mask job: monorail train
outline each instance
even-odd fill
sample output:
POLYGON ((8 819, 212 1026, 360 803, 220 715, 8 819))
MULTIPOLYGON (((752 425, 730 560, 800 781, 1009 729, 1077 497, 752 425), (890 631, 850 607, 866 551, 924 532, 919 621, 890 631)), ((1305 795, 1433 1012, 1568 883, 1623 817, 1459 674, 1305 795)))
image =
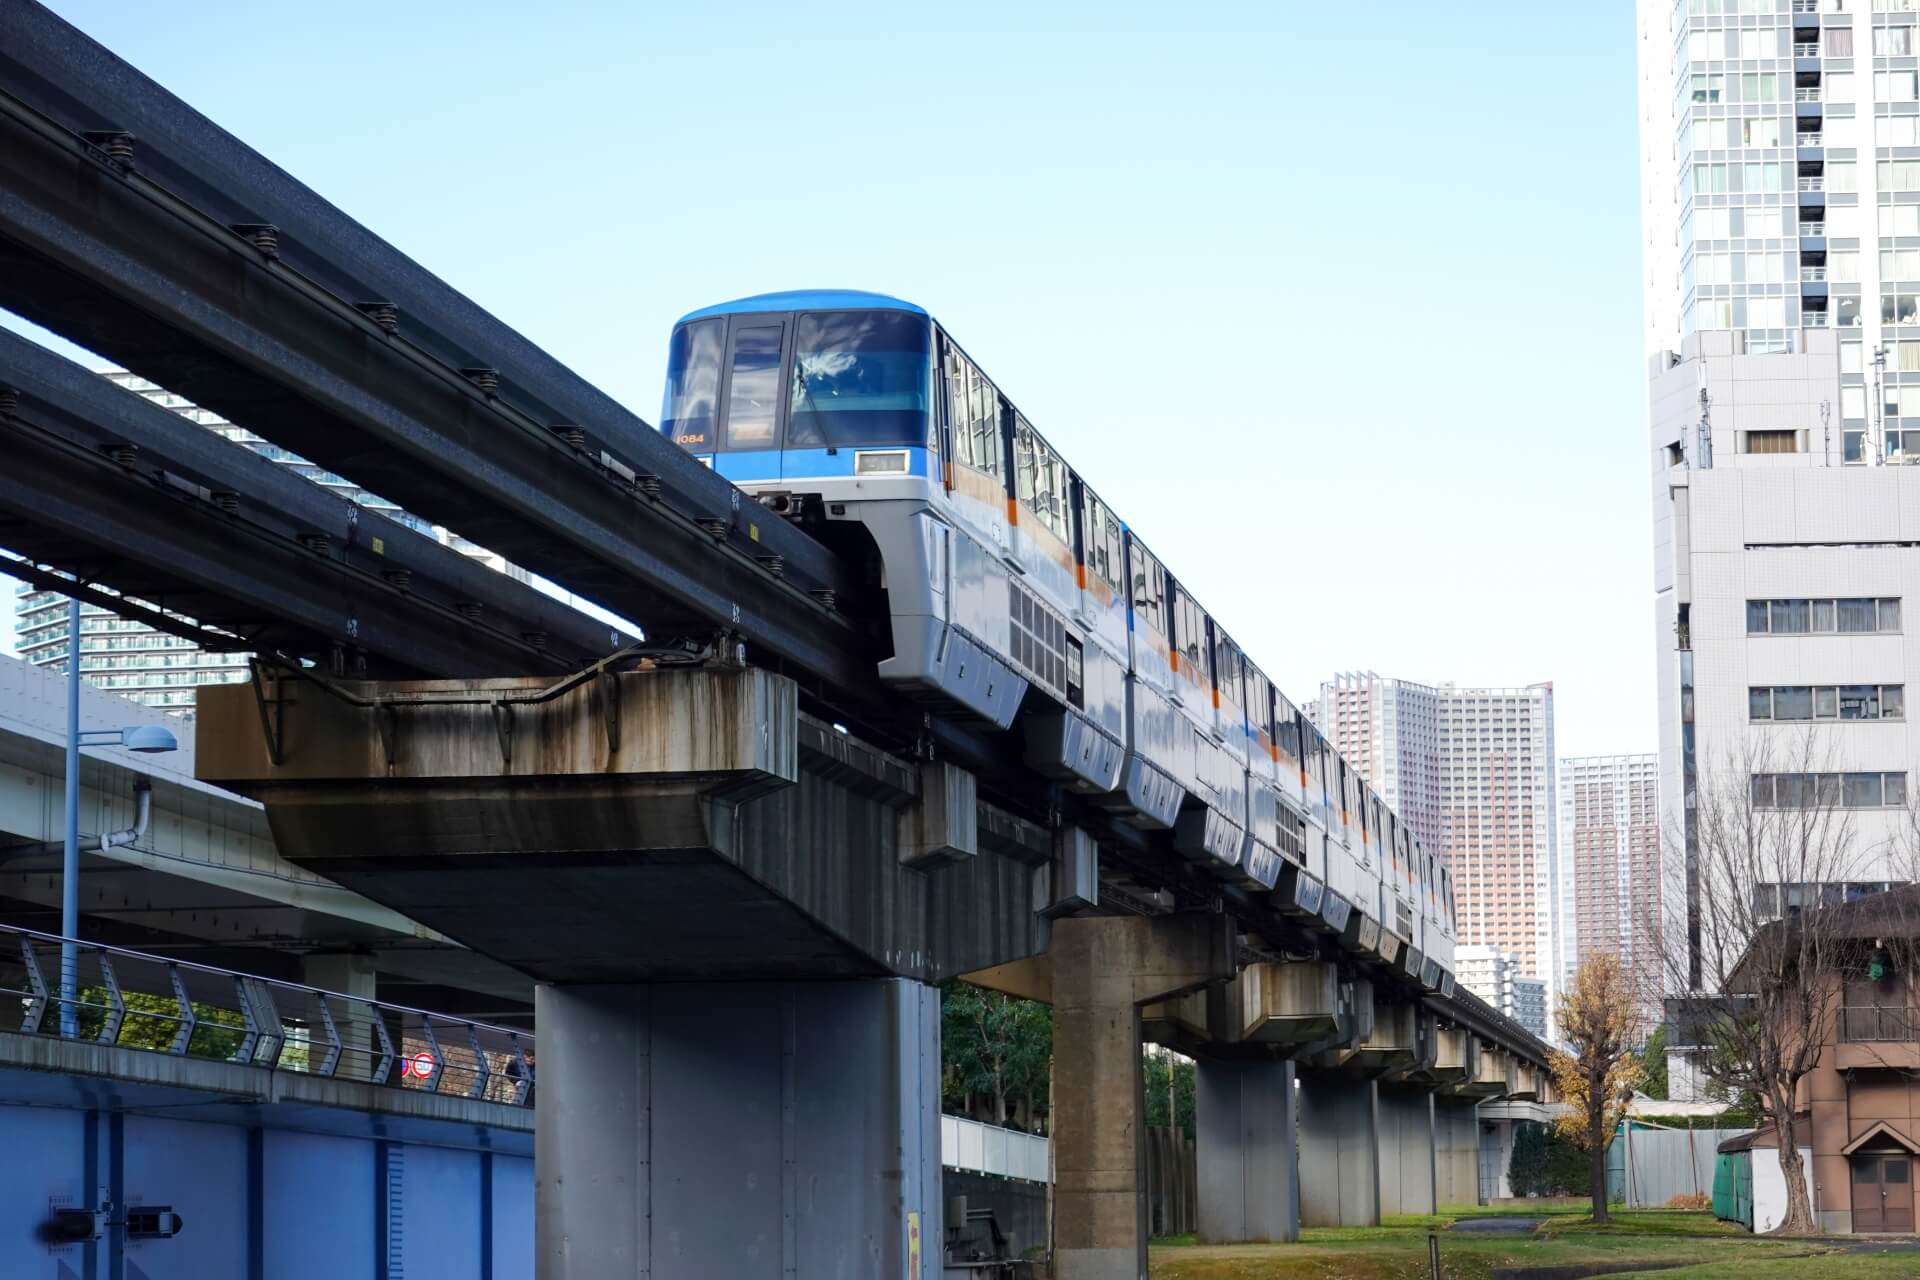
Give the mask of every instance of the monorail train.
POLYGON ((1453 988, 1454 910, 1450 876, 1170 571, 922 307, 883 295, 851 291, 797 291, 744 298, 689 313, 673 329, 661 430, 769 508, 805 522, 846 547, 846 533, 864 530, 861 549, 877 561, 893 644, 878 673, 890 688, 1003 729, 1020 728, 1027 764, 1143 829, 1170 831, 1173 848, 1214 875, 1272 895, 1275 908, 1435 991, 1453 988))

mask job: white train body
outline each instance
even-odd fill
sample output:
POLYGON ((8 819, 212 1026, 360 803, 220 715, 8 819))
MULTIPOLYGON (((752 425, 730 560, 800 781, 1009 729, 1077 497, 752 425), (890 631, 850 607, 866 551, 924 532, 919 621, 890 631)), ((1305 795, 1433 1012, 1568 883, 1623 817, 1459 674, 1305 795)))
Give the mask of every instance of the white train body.
POLYGON ((920 307, 876 294, 809 292, 746 298, 691 314, 675 326, 662 431, 771 508, 804 520, 834 541, 837 526, 859 526, 877 554, 892 649, 878 676, 900 693, 1017 734, 1027 765, 1145 830, 1166 832, 1170 851, 1218 878, 1269 896, 1275 909, 1436 990, 1452 985, 1452 898, 1446 880, 1359 777, 1167 569, 920 307))

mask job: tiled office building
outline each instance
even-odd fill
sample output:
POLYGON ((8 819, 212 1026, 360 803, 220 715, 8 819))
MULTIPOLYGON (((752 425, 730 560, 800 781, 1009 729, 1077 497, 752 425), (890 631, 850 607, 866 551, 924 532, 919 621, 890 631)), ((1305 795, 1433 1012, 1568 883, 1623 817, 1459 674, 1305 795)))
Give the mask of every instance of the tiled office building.
MULTIPOLYGON (((1840 899, 1905 876, 1886 844, 1907 808, 1917 747, 1904 717, 1905 677, 1916 659, 1903 620, 1920 581, 1920 472, 1903 465, 1920 459, 1920 55, 1915 0, 1645 0, 1638 6, 1646 347, 1649 355, 1661 793, 1669 851, 1664 863, 1667 927, 1696 936, 1700 895, 1698 834, 1688 823, 1709 770, 1811 738, 1830 766, 1866 857, 1819 894, 1840 899)), ((1754 778, 1754 797, 1773 804, 1778 779, 1754 778)), ((1780 889, 1785 906, 1811 892, 1797 883, 1780 889)))

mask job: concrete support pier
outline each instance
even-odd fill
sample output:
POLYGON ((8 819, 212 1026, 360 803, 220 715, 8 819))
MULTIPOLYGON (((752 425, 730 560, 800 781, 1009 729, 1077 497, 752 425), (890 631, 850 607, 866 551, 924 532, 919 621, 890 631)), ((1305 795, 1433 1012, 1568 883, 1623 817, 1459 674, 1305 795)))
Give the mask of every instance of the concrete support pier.
POLYGON ((1290 1060, 1217 1060, 1197 1058, 1195 1092, 1199 1234, 1205 1243, 1288 1242, 1299 1239, 1300 1198, 1296 1167, 1295 1066, 1290 1060))
POLYGON ((1055 1053, 1054 1120, 1056 1280, 1139 1280, 1146 1275, 1146 1228, 1142 1142, 1140 1006, 1233 976, 1231 919, 1225 916, 1196 914, 1155 917, 1078 917, 1055 921, 1050 947, 1055 1053))
POLYGON ((1378 1088, 1377 1110, 1379 1121, 1380 1212, 1384 1215, 1432 1214, 1436 1206, 1436 1158, 1434 1100, 1431 1087, 1381 1082, 1378 1088))
POLYGON ((1381 1184, 1378 1085, 1373 1081, 1318 1074, 1300 1076, 1298 1134, 1299 1166, 1310 1173, 1300 1184, 1301 1220, 1303 1226, 1379 1226, 1381 1213, 1381 1184))
POLYGON ((939 1141, 939 996, 936 988, 901 978, 841 982, 539 986, 536 999, 541 1045, 536 1137, 535 1231, 538 1280, 607 1280, 611 1277, 686 1280, 777 1280, 818 1275, 870 1280, 939 1275, 943 1234, 939 1141))
POLYGON ((1480 1202, 1479 1156, 1480 1128, 1475 1099, 1437 1094, 1434 1098, 1435 1168, 1435 1197, 1438 1205, 1472 1205, 1480 1202))
POLYGON ((324 1043, 317 1029, 323 1026, 325 1018, 331 1016, 343 1050, 335 1074, 348 1079, 371 1080, 382 1058, 374 1025, 377 1015, 370 1002, 377 998, 375 958, 366 954, 322 952, 301 957, 301 980, 311 987, 348 996, 349 1000, 331 1001, 323 1014, 316 997, 304 1014, 317 1042, 324 1043))

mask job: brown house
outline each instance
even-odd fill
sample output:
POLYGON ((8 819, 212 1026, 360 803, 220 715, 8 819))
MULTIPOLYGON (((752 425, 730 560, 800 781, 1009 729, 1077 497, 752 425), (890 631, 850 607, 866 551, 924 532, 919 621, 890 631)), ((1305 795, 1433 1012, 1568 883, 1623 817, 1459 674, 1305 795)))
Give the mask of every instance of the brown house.
POLYGON ((1812 1204, 1822 1229, 1833 1232, 1915 1232, 1917 1222, 1916 1175, 1920 1175, 1920 886, 1911 886, 1827 910, 1846 914, 1840 963, 1819 981, 1831 1006, 1819 1066, 1802 1081, 1797 1098, 1799 1141, 1811 1151, 1812 1204))

